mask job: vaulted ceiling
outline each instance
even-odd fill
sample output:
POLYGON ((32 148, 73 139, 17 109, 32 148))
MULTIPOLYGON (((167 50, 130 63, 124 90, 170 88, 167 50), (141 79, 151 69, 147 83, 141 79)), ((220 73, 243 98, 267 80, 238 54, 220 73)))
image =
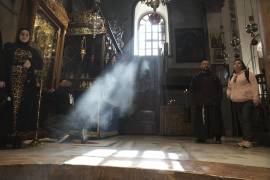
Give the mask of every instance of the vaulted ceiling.
POLYGON ((220 11, 224 4, 224 1, 226 0, 202 0, 205 5, 205 7, 209 10, 207 11, 216 12, 220 11))
MULTIPOLYGON (((93 6, 95 0, 62 0, 68 12, 70 12, 73 10, 77 11, 75 10, 87 9, 93 6)), ((225 0, 197 0, 200 1, 205 5, 206 9, 210 12, 217 12, 221 10, 221 7, 223 7, 224 3, 225 0)), ((108 3, 111 1, 116 4, 120 4, 122 0, 118 0, 120 2, 117 2, 117 0, 102 0, 100 1, 103 3, 108 3)), ((126 1, 130 1, 131 4, 135 4, 137 0, 124 0, 126 1)), ((182 1, 180 0, 169 0, 172 1, 182 1)), ((124 6, 123 8, 125 8, 124 6)))

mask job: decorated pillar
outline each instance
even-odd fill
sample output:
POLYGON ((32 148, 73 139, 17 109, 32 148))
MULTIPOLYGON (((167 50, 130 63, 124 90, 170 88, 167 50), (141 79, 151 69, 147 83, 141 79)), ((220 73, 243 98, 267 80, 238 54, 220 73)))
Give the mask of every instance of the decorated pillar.
POLYGON ((270 1, 268 0, 258 0, 258 10, 259 14, 260 28, 263 48, 264 66, 266 77, 268 90, 270 90, 270 22, 270 1))

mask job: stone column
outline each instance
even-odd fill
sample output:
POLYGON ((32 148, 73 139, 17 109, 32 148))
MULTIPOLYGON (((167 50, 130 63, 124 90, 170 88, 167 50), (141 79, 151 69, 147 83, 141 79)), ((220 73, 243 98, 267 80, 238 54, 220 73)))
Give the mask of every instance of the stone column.
POLYGON ((270 0, 258 0, 258 9, 260 25, 261 36, 263 48, 264 60, 264 68, 265 70, 267 83, 268 91, 270 90, 270 22, 270 0))

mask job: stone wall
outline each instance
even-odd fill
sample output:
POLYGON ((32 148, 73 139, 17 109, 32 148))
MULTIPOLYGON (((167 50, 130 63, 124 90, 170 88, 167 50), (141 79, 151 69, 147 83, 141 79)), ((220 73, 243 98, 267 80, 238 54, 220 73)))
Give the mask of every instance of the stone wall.
POLYGON ((2 33, 3 44, 4 43, 9 42, 13 42, 15 39, 17 28, 19 13, 22 1, 6 0, 0 0, 0 29, 2 33))

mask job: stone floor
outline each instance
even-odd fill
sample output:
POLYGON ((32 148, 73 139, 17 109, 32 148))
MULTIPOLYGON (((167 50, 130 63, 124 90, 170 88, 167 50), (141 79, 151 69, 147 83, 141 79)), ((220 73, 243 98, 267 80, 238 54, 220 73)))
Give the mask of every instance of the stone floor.
POLYGON ((237 147, 235 139, 225 139, 224 144, 196 144, 192 138, 174 137, 146 136, 119 136, 100 140, 91 141, 90 144, 72 144, 44 143, 35 147, 31 147, 15 150, 0 150, 0 179, 66 179, 159 179, 220 179, 265 179, 270 180, 270 148, 264 147, 257 147, 246 149, 237 147), (76 173, 78 166, 80 172, 76 173), (130 176, 128 178, 122 176, 122 175, 130 176), (87 175, 91 173, 91 178, 87 175))

